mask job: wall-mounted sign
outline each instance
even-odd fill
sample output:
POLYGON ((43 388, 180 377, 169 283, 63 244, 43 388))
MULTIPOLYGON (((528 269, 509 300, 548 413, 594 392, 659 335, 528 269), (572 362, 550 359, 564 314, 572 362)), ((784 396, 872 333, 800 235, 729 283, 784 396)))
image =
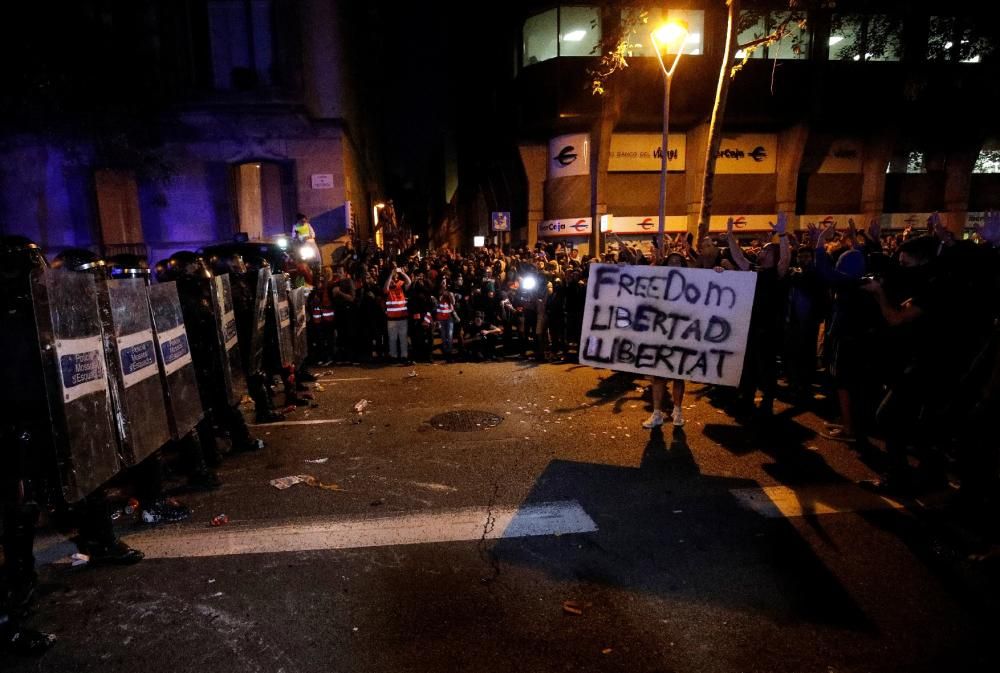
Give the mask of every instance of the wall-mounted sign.
POLYGON ((311 185, 312 189, 332 189, 334 186, 333 174, 311 174, 311 185))
POLYGON ((711 215, 709 231, 714 232, 723 232, 727 231, 727 221, 731 216, 734 221, 734 232, 738 234, 742 232, 750 232, 771 231, 770 223, 776 222, 777 216, 773 214, 767 214, 745 215, 734 214, 732 215, 711 215))
POLYGON ((882 229, 903 230, 911 227, 919 233, 926 231, 927 221, 933 213, 887 213, 882 215, 881 220, 882 229))
POLYGON ((585 134, 571 134, 552 138, 549 143, 548 174, 549 179, 572 176, 589 175, 590 170, 589 149, 589 136, 585 134))
POLYGON ((777 134, 725 134, 722 139, 716 163, 716 174, 766 174, 776 172, 777 134))
POLYGON ((538 228, 538 236, 541 238, 565 236, 578 236, 585 237, 590 235, 592 231, 592 219, 589 217, 585 218, 571 218, 556 220, 544 220, 539 223, 538 228))
POLYGON ((511 230, 511 221, 510 212, 491 212, 491 231, 496 232, 506 232, 511 230))
POLYGON ((845 174, 861 173, 863 168, 863 142, 856 139, 841 139, 833 142, 816 172, 830 174, 845 174))
POLYGON ((848 220, 853 219, 858 230, 866 230, 869 223, 862 214, 803 214, 799 216, 799 229, 806 229, 810 223, 820 228, 826 228, 834 224, 838 230, 846 231, 848 227, 848 220))
MULTIPOLYGON (((610 232, 621 235, 643 235, 654 236, 658 234, 658 216, 616 216, 611 220, 610 232)), ((675 233, 687 231, 687 215, 668 215, 665 219, 665 233, 675 233)))
MULTIPOLYGON (((661 170, 662 150, 662 134, 613 134, 611 142, 609 162, 608 168, 609 172, 657 172, 661 170)), ((668 171, 684 171, 686 163, 686 135, 682 133, 668 135, 668 171)))

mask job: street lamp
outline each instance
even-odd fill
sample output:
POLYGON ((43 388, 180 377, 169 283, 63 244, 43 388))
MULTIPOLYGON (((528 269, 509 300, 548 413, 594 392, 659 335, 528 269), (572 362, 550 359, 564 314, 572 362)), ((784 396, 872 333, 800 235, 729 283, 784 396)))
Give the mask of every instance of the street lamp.
POLYGON ((664 75, 664 90, 662 138, 661 149, 661 174, 658 217, 659 253, 661 259, 665 253, 665 229, 668 159, 668 143, 670 96, 672 78, 683 52, 683 46, 688 33, 686 24, 675 21, 669 21, 652 30, 651 37, 656 55, 664 75), (677 44, 677 52, 669 69, 664 59, 666 49, 677 44))

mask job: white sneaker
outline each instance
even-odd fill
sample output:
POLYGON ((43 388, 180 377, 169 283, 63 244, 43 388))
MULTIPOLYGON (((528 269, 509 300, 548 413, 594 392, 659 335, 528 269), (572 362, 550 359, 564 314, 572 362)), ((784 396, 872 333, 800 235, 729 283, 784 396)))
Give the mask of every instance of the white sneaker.
POLYGON ((683 414, 683 409, 679 406, 674 406, 672 414, 672 422, 675 427, 681 427, 685 425, 685 420, 683 414))
POLYGON ((665 422, 663 413, 660 411, 654 411, 649 418, 641 426, 646 429, 651 429, 662 426, 665 422))

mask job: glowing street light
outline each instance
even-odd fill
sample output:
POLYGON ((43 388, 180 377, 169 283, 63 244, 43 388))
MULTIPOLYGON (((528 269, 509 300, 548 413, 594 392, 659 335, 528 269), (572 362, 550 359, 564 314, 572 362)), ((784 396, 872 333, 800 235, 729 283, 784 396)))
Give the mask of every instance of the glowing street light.
POLYGON ((668 21, 651 31, 651 36, 656 56, 664 74, 664 93, 661 153, 661 174, 658 218, 659 252, 661 259, 665 252, 665 221, 668 163, 668 144, 670 97, 672 78, 681 56, 688 33, 687 24, 677 21, 668 21), (678 48, 669 69, 664 59, 664 54, 673 46, 678 48))

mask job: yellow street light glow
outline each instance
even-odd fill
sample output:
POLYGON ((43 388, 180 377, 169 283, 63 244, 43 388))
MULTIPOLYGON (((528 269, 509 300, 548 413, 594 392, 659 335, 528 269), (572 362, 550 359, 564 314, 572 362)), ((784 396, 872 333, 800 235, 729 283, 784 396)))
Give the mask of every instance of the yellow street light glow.
POLYGON ((656 44, 669 47, 670 46, 681 43, 684 37, 688 33, 687 27, 684 23, 676 21, 667 21, 652 32, 652 37, 656 44))

